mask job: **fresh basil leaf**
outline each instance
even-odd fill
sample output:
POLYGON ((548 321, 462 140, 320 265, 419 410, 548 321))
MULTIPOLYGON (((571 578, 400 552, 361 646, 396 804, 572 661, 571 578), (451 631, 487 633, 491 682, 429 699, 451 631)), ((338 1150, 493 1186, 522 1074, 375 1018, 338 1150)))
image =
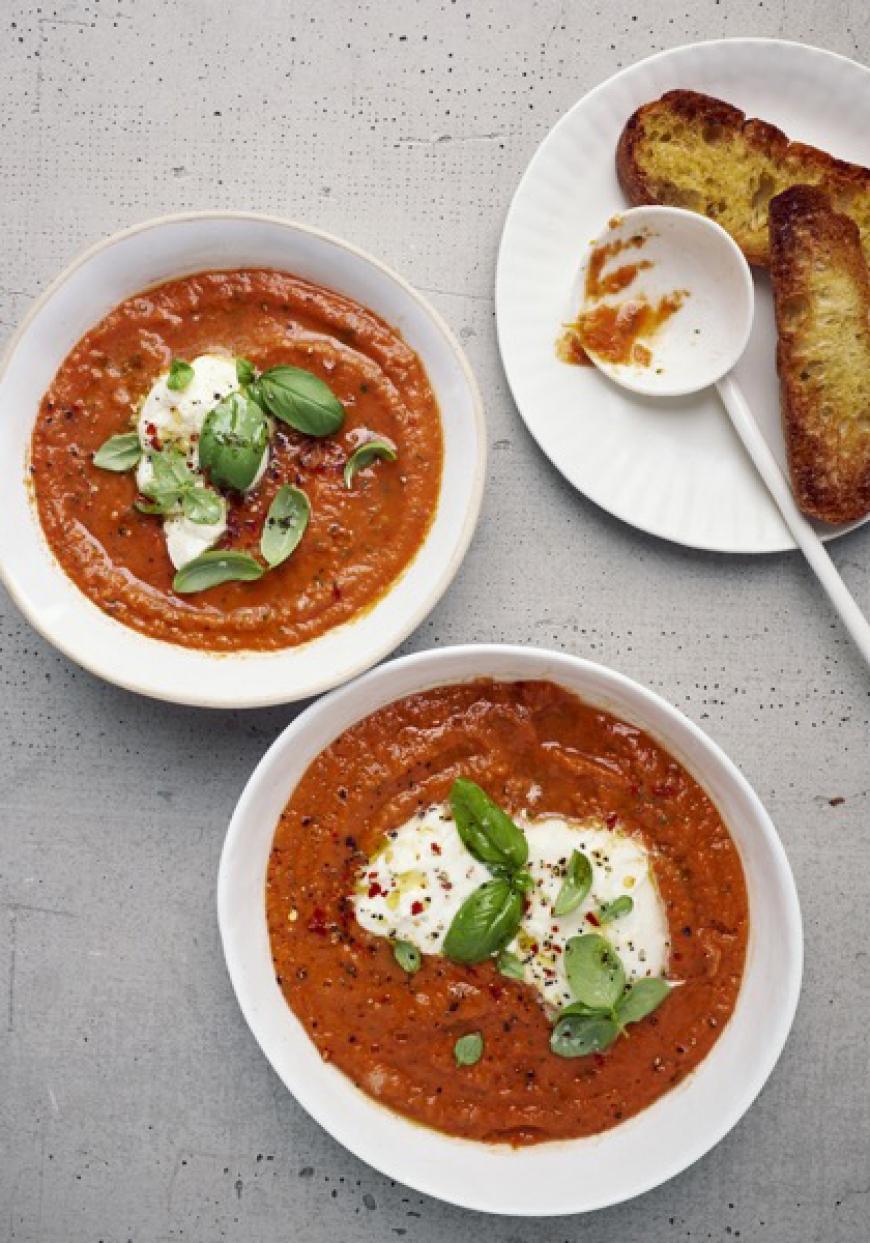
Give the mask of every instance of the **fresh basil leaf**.
POLYGON ((550 1047, 553 1053, 564 1058, 574 1058, 586 1056, 592 1053, 603 1051, 611 1045, 618 1035, 618 1028, 616 1023, 606 1015, 575 1015, 561 1017, 556 1023, 551 1034, 550 1047))
POLYGON ((162 450, 151 454, 150 459, 153 475, 151 480, 140 489, 144 494, 155 499, 162 493, 173 493, 178 494, 195 483, 195 477, 188 464, 185 454, 176 445, 171 445, 162 450))
POLYGON ((200 436, 199 455, 201 465, 209 470, 212 481, 219 486, 243 491, 250 486, 257 474, 267 447, 269 432, 267 419, 259 405, 241 392, 233 392, 219 402, 206 416, 200 436))
POLYGON ((149 498, 146 502, 138 500, 134 501, 134 507, 143 513, 169 515, 177 513, 181 505, 186 489, 167 491, 157 491, 151 483, 146 493, 149 498))
POLYGON ((525 971, 523 962, 518 956, 507 950, 502 950, 498 956, 496 965, 499 972, 505 977, 518 980, 525 980, 525 971))
POLYGON ((529 892, 534 886, 534 880, 529 871, 522 869, 511 874, 511 879, 514 889, 521 893, 529 892))
POLYGON ((142 451, 138 433, 134 431, 115 435, 107 439, 93 455, 93 464, 102 469, 118 473, 126 472, 137 465, 141 457, 142 451))
POLYGON ((603 1015, 605 1017, 611 1017, 609 1010, 602 1010, 598 1008, 590 1007, 580 1002, 575 1001, 562 1009, 557 1016, 557 1021, 570 1016, 598 1017, 603 1015))
POLYGON ((574 850, 568 862, 565 879, 560 889, 553 907, 553 914, 558 917, 571 913, 582 903, 591 888, 593 876, 592 865, 588 857, 582 851, 574 850))
POLYGON ((461 905, 450 925, 443 946, 444 955, 456 962, 471 964, 483 961, 500 950, 513 939, 519 926, 523 909, 522 897, 513 890, 509 879, 495 878, 480 886, 461 905))
POLYGON ((331 390, 320 378, 308 371, 288 365, 281 365, 262 373, 256 383, 255 395, 272 415, 301 432, 310 436, 321 437, 335 433, 342 427, 345 415, 344 407, 331 390))
POLYGON ((194 523, 200 525, 213 525, 221 522, 225 513, 225 503, 222 497, 211 489, 201 486, 194 486, 182 493, 182 509, 185 516, 194 523))
POLYGON ((145 501, 138 498, 134 502, 134 508, 142 513, 150 515, 163 515, 169 513, 175 506, 175 499, 168 505, 164 504, 162 500, 158 501, 151 500, 145 501))
POLYGON ((475 858, 487 865, 515 870, 524 867, 528 857, 528 846, 525 836, 508 815, 475 783, 465 778, 457 778, 450 791, 450 801, 457 830, 465 846, 475 858))
POLYGON ((605 938, 597 934, 586 934, 568 939, 565 951, 565 966, 568 982, 573 996, 576 1000, 593 1009, 610 1011, 616 1004, 625 989, 625 972, 619 957, 605 938))
POLYGON ((212 550, 202 554, 179 569, 173 580, 173 589, 180 594, 185 594, 203 591, 228 581, 253 581, 263 576, 265 570, 255 559, 244 553, 232 550, 212 550))
POLYGON ((196 478, 188 466, 184 453, 175 446, 171 445, 161 451, 151 454, 148 460, 152 469, 151 479, 141 485, 141 492, 148 498, 150 505, 137 501, 135 505, 141 512, 167 514, 177 511, 181 504, 184 493, 194 487, 196 478))
POLYGON ((270 506, 261 535, 260 545, 262 554, 270 567, 275 567, 288 558, 298 545, 307 526, 310 516, 310 504, 305 493, 292 485, 284 485, 277 492, 270 506))
POLYGON ((622 1025, 638 1022, 654 1011, 669 994, 671 987, 663 978, 645 978, 639 980, 626 991, 617 1004, 616 1015, 618 1022, 622 1025))
POLYGON ((345 464, 343 475, 345 486, 349 489, 357 472, 369 466, 378 458, 395 462, 397 458, 397 451, 395 445, 384 437, 375 437, 359 445, 349 457, 345 464))
POLYGON ((422 956, 418 948, 411 943, 403 940, 395 940, 393 944, 393 954, 396 961, 403 971, 409 974, 414 974, 419 970, 422 964, 422 956))
POLYGON ((602 904, 597 913, 598 918, 600 923, 605 925, 631 912, 634 906, 633 899, 627 895, 621 895, 611 902, 602 904))
POLYGON ((454 1058, 458 1066, 470 1066, 476 1064, 482 1056, 484 1045, 483 1036, 478 1032, 472 1032, 458 1038, 454 1046, 454 1058))
POLYGON ((256 375, 256 371, 253 364, 247 359, 242 357, 236 357, 235 363, 237 379, 240 385, 247 386, 254 382, 256 375))
POLYGON ((173 358, 171 362, 168 377, 166 383, 169 389, 175 391, 181 391, 188 387, 194 376, 194 369, 189 363, 179 358, 173 358))

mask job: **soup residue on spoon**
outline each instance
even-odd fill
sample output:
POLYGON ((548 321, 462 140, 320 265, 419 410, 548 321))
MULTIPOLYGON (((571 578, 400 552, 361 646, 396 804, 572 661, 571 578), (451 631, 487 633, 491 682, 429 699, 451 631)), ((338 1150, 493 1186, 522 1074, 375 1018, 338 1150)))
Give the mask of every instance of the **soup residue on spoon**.
MULTIPOLYGON (((645 258, 604 271, 610 261, 627 249, 640 249, 651 235, 644 229, 626 238, 619 238, 593 246, 587 265, 584 284, 584 307, 573 322, 566 324, 556 344, 556 354, 561 361, 573 365, 591 365, 590 353, 608 363, 650 366, 653 351, 645 344, 682 305, 688 294, 688 290, 675 290, 653 301, 643 295, 616 302, 604 300, 624 291, 634 282, 641 271, 652 268, 652 262, 645 258)), ((611 228, 616 228, 621 221, 616 217, 609 222, 611 228)))

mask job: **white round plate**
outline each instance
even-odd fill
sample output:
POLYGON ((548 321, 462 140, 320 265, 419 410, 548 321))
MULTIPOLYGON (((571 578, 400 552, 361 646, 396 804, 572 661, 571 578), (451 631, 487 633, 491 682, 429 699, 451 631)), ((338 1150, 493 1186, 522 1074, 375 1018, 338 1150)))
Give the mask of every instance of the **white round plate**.
MULTIPOLYGON (((795 548, 794 542, 738 440, 714 390, 679 399, 651 400, 618 389, 594 368, 570 366, 557 361, 553 347, 563 323, 577 315, 570 293, 590 242, 626 201, 615 176, 615 148, 624 123, 638 106, 678 87, 714 95, 779 126, 792 138, 808 142, 848 160, 870 165, 870 70, 827 51, 779 40, 737 39, 703 43, 662 52, 620 72, 582 98, 556 125, 534 155, 509 208, 500 248, 496 285, 497 328, 503 363, 519 412, 542 449, 573 485, 612 514, 645 531, 688 546, 724 552, 761 553, 795 548)), ((760 426, 780 463, 785 464, 775 363, 775 328, 769 279, 762 273, 756 275, 756 316, 750 343, 735 372, 760 426)), ((828 539, 859 524, 817 528, 828 539)))
POLYGON ((463 1207, 491 1213, 542 1216, 590 1211, 636 1196, 679 1173, 717 1143, 745 1113, 773 1069, 789 1031, 799 995, 802 966, 802 931, 797 897, 788 862, 773 825, 754 791, 724 753, 696 726, 663 699, 620 674, 579 658, 537 649, 495 645, 472 645, 421 652, 386 664, 308 707, 274 742, 250 778, 233 815, 222 854, 218 882, 218 920, 229 973, 243 1014, 270 1063, 300 1104, 341 1144, 384 1174, 422 1192, 463 1207), (703 785, 723 815, 741 855, 749 892, 750 936, 744 977, 734 1014, 709 1055, 684 1082, 636 1117, 596 1137, 518 1149, 457 1139, 408 1121, 375 1102, 319 1054, 283 997, 274 975, 265 912, 265 875, 275 827, 288 798, 312 760, 343 731, 378 708, 423 689, 487 676, 499 680, 548 679, 653 734, 703 785))
POLYGON ((250 707, 289 702, 317 694, 364 671, 393 650, 420 623, 448 587, 469 545, 482 499, 486 450, 483 411, 475 380, 459 344, 435 309, 394 272, 349 244, 304 225, 250 213, 205 212, 171 216, 139 224, 104 241, 75 260, 38 300, 13 338, 0 370, 0 458, 5 468, 4 520, 0 528, 0 578, 28 620, 47 640, 88 670, 122 687, 164 700, 201 706, 250 707), (304 645, 275 652, 218 654, 193 650, 146 637, 108 616, 86 598, 60 568, 45 540, 25 475, 30 438, 41 398, 66 355, 86 331, 122 300, 156 283, 195 271, 247 267, 281 269, 338 291, 367 306, 400 331, 423 361, 440 407, 444 444, 443 476, 435 518, 421 548, 403 574, 369 610, 304 645))

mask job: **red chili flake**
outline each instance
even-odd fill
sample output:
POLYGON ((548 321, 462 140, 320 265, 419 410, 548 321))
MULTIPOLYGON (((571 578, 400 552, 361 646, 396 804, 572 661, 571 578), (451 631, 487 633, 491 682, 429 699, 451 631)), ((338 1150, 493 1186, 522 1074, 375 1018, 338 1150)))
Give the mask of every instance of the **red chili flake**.
POLYGON ((562 954, 562 947, 558 944, 554 943, 552 946, 553 953, 562 954))
POLYGON ((531 944, 530 949, 532 953, 537 953, 539 949, 538 943, 535 942, 531 944))
POLYGON ((672 785, 665 783, 654 786, 652 792, 655 797, 664 798, 672 797, 675 793, 675 789, 672 785))
POLYGON ((600 1053, 595 1053, 593 1057, 595 1064, 599 1068, 604 1066, 605 1062, 604 1056, 600 1053))
POLYGON ((415 899, 412 903, 410 908, 412 916, 422 914, 425 908, 423 902, 415 899))
POLYGON ((605 823, 607 828, 612 830, 616 826, 618 819, 618 813, 612 812, 605 815, 605 823))
POLYGON ((591 924, 596 927, 600 927, 600 921, 597 916, 594 912, 587 912, 585 917, 587 921, 591 924))
POLYGON ((369 887, 368 892, 368 897, 372 898, 383 895, 383 891, 380 885, 376 882, 372 882, 369 887))
POLYGON ((340 587, 338 583, 334 581, 332 587, 332 596, 335 601, 340 601, 342 598, 342 592, 340 587))
POLYGON ((430 846, 431 852, 436 855, 442 855, 442 850, 439 844, 433 841, 430 846))
POLYGON ((489 993, 495 1000, 499 1000, 503 993, 503 989, 497 984, 491 984, 489 987, 489 993))

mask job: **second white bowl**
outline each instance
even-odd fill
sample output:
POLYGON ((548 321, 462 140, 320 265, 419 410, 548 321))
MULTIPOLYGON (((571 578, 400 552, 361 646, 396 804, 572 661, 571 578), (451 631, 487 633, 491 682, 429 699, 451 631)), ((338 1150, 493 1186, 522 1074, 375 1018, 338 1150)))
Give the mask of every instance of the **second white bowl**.
POLYGON ((192 213, 145 222, 105 240, 75 260, 36 303, 13 338, 0 371, 0 459, 6 472, 4 521, 0 527, 0 577, 29 622, 50 642, 88 670, 127 689, 165 700, 202 706, 251 707, 288 702, 317 694, 360 673, 388 654, 420 623, 448 587, 468 547, 479 513, 485 470, 485 427, 478 389, 461 348, 438 313, 397 274, 353 246, 301 224, 248 213, 192 213), (164 280, 198 271, 260 266, 289 272, 354 298, 397 328, 423 361, 440 407, 444 441, 443 482, 434 521, 415 559, 371 609, 304 645, 275 652, 220 654, 194 651, 146 637, 114 620, 88 600, 58 566, 43 535, 24 471, 39 403, 64 358, 84 333, 126 297, 164 280))
POLYGON ((345 1147, 393 1179, 454 1204, 491 1213, 543 1216, 589 1211, 636 1196, 680 1172, 722 1139, 749 1107, 775 1065, 791 1025, 799 994, 802 965, 802 931, 796 891, 787 859, 769 817, 748 783, 715 743, 666 701, 620 674, 579 658, 535 649, 495 645, 474 645, 423 652, 388 663, 307 708, 277 739, 251 776, 234 813, 222 855, 218 883, 218 917, 228 968, 243 1013, 269 1061, 296 1099, 345 1147), (285 1000, 275 979, 266 922, 265 877, 275 826, 288 798, 312 760, 345 729, 384 705, 426 688, 478 678, 550 680, 651 733, 701 783, 718 807, 741 854, 750 898, 750 936, 743 982, 734 1014, 713 1049, 692 1075, 642 1113, 599 1136, 517 1149, 460 1140, 413 1123, 373 1101, 332 1065, 324 1062, 285 1000))

